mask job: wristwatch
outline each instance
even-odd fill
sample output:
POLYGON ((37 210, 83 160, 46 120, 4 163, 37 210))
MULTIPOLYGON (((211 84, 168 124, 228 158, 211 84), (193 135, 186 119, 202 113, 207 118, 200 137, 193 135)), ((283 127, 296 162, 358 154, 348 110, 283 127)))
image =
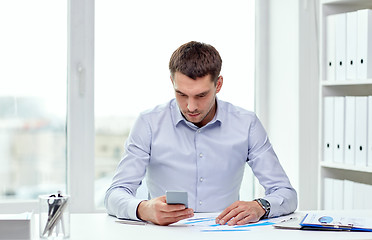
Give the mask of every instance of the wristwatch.
POLYGON ((270 203, 266 200, 262 198, 259 198, 254 200, 255 201, 265 210, 265 214, 261 217, 263 218, 267 218, 270 212, 271 207, 270 203))

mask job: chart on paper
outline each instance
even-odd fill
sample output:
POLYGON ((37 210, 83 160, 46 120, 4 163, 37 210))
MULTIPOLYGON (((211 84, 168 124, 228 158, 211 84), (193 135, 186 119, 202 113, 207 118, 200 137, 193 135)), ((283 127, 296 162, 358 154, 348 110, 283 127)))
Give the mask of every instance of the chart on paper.
POLYGON ((287 217, 282 217, 267 219, 262 220, 258 222, 249 224, 241 225, 230 226, 226 224, 224 225, 216 224, 215 220, 218 215, 217 213, 198 213, 195 217, 189 218, 178 222, 173 225, 179 225, 192 227, 199 231, 204 232, 233 232, 256 231, 265 230, 267 226, 271 226, 286 219, 287 217))

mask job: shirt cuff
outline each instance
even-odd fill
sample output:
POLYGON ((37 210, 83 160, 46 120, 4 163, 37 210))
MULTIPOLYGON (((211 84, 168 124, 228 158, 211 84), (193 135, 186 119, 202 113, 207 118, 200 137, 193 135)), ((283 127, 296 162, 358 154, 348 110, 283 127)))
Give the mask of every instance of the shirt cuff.
POLYGON ((128 208, 127 215, 128 215, 130 219, 134 220, 138 220, 140 221, 142 220, 137 217, 137 211, 138 205, 144 200, 142 199, 131 199, 128 204, 128 208))
POLYGON ((270 203, 270 211, 268 216, 267 216, 268 218, 273 217, 280 216, 280 209, 283 202, 283 199, 271 196, 266 196, 262 198, 266 200, 270 203))

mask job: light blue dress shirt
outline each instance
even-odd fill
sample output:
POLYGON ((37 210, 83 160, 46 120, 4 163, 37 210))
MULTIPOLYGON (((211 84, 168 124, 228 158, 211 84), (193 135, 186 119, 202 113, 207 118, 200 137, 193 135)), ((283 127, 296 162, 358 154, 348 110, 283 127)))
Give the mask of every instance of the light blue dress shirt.
POLYGON ((138 118, 125 144, 125 155, 119 164, 111 186, 106 192, 105 203, 108 213, 120 218, 138 219, 136 213, 138 205, 143 199, 135 198, 136 192, 146 174, 147 185, 150 197, 153 198, 164 195, 166 191, 188 191, 189 205, 196 212, 220 212, 239 199, 239 192, 246 162, 251 167, 253 172, 265 189, 265 199, 269 201, 271 205, 270 217, 291 213, 297 208, 297 194, 280 164, 264 129, 258 118, 254 113, 217 99, 217 110, 214 119, 200 129, 183 117, 175 99, 169 102, 142 113, 138 118))

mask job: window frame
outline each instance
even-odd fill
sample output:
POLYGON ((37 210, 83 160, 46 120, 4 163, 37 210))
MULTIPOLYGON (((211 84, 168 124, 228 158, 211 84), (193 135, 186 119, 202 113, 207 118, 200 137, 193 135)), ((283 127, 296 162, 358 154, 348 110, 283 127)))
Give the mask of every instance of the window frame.
POLYGON ((68 85, 67 140, 67 192, 71 197, 70 212, 95 212, 94 197, 94 140, 95 136, 94 121, 94 0, 68 0, 68 85))

